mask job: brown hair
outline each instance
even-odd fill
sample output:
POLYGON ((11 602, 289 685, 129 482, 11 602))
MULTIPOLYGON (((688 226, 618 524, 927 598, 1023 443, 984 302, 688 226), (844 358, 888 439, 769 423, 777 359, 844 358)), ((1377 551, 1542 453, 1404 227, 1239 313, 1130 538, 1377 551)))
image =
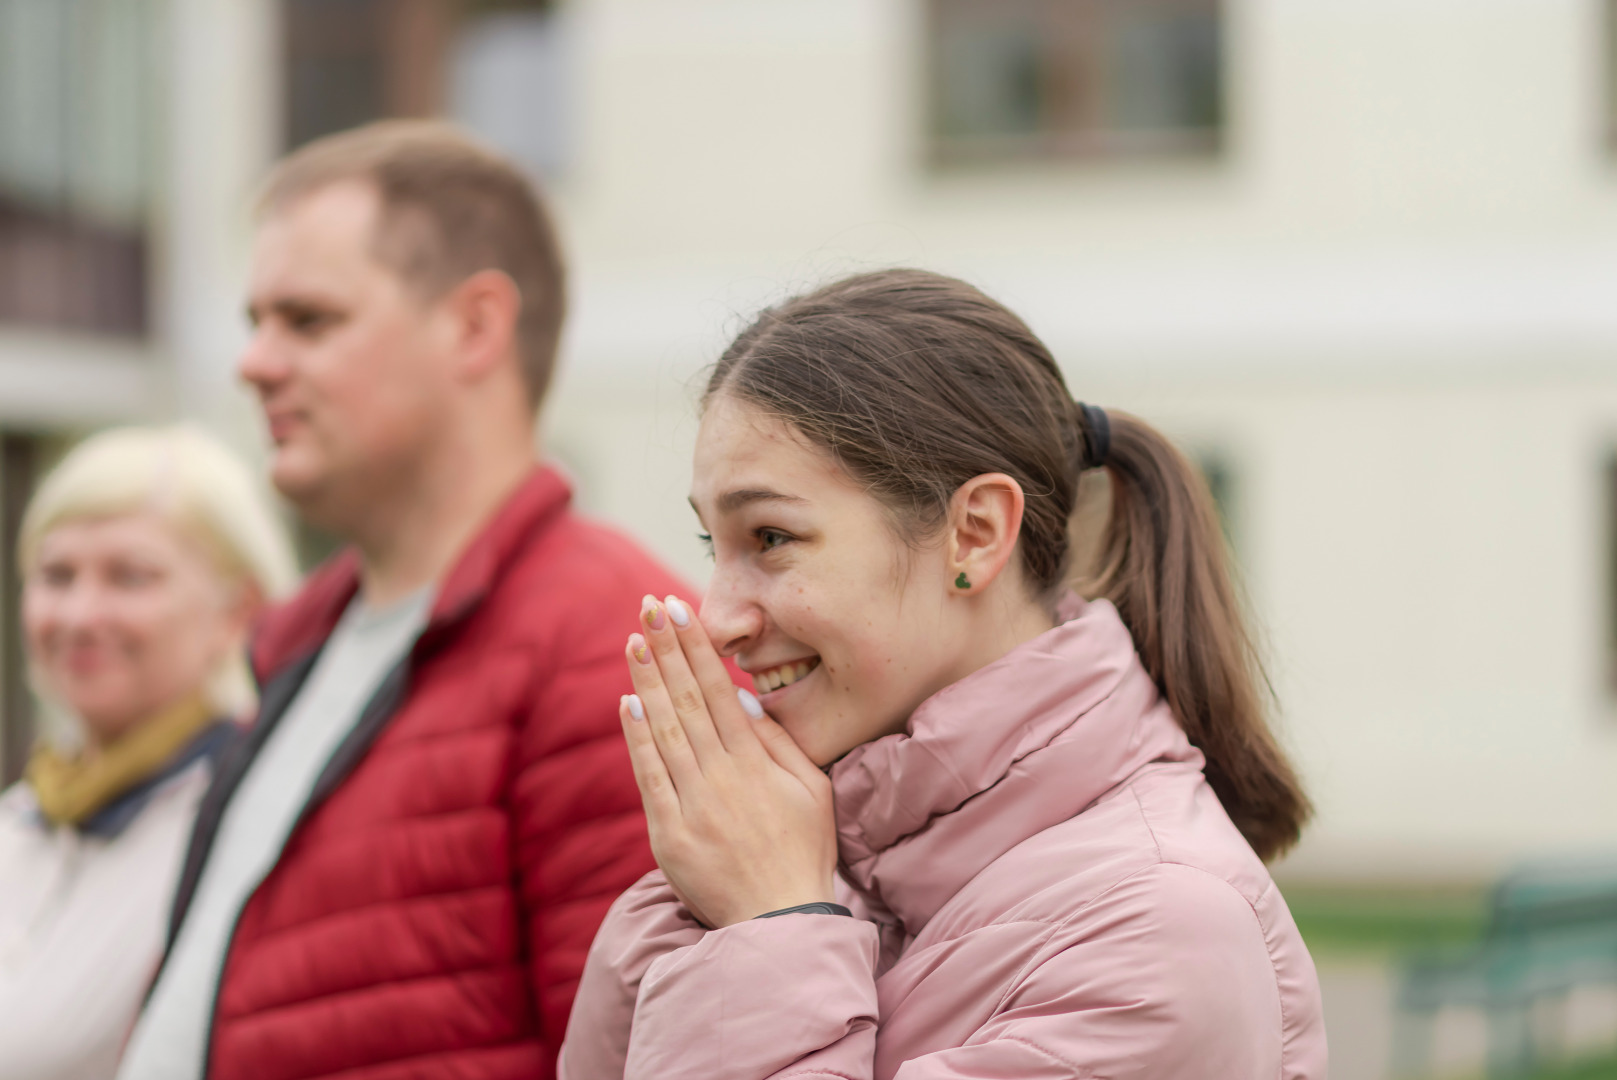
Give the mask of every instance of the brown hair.
MULTIPOLYGON (((1098 449, 1051 353, 1016 315, 965 282, 924 271, 897 269, 853 276, 762 312, 722 355, 709 378, 704 403, 722 392, 776 415, 832 454, 839 464, 891 511, 903 537, 913 540, 940 526, 953 493, 973 476, 1000 471, 1018 480, 1026 497, 1019 546, 1024 573, 1040 598, 1052 604, 1067 582, 1078 477, 1098 449)), ((1261 858, 1272 859, 1294 843, 1312 808, 1266 720, 1267 684, 1240 609, 1211 495, 1201 474, 1155 429, 1128 414, 1111 413, 1107 457, 1113 505, 1099 542, 1098 569, 1084 592, 1112 601, 1130 631, 1141 659, 1191 741, 1205 754, 1207 779, 1238 828, 1261 858)))
POLYGON ((386 120, 315 140, 286 157, 269 176, 258 205, 261 216, 271 214, 304 196, 340 181, 357 180, 373 185, 380 199, 380 217, 372 243, 374 256, 427 296, 437 297, 485 268, 503 271, 516 283, 522 303, 517 335, 523 377, 533 406, 542 400, 552 374, 565 307, 565 274, 555 230, 537 188, 514 164, 443 123, 416 120, 386 120))

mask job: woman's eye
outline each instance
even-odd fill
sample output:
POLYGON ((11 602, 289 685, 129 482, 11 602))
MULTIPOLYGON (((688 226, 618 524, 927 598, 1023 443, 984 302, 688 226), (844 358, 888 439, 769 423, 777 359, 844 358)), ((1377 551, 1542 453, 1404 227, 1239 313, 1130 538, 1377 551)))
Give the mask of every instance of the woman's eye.
POLYGON ((791 537, 787 534, 778 530, 769 528, 764 528, 757 531, 757 536, 764 551, 768 551, 789 541, 791 537))
POLYGON ((710 533, 698 533, 697 538, 704 547, 707 555, 711 560, 714 556, 714 552, 713 539, 710 533))
POLYGON ((113 583, 120 588, 141 588, 156 582, 161 575, 157 572, 149 569, 136 567, 124 567, 113 570, 110 576, 113 583))

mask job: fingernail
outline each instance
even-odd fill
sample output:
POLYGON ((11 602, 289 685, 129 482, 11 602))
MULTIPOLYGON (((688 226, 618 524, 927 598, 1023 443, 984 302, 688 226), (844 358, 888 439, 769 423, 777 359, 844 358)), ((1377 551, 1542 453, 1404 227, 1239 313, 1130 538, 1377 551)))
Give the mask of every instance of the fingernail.
POLYGON ((663 608, 653 597, 648 596, 643 600, 642 618, 651 629, 656 630, 662 629, 664 625, 663 608))
POLYGON ((744 712, 753 719, 761 719, 765 714, 760 702, 752 693, 743 688, 737 688, 737 695, 744 712))
POLYGON ((644 637, 637 633, 630 636, 629 642, 631 651, 637 661, 643 664, 647 664, 651 661, 644 637))
POLYGON ((637 721, 644 721, 646 717, 642 701, 638 696, 632 694, 627 696, 626 704, 632 718, 637 721))
POLYGON ((666 602, 669 615, 675 625, 682 628, 688 626, 690 621, 690 613, 688 608, 677 598, 670 596, 666 602))

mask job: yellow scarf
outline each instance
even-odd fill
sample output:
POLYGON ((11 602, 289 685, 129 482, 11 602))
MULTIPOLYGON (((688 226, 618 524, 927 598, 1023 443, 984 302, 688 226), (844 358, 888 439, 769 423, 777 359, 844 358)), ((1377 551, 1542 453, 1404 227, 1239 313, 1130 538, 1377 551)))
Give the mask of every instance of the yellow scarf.
POLYGON ((35 748, 25 769, 25 779, 33 789, 42 814, 53 824, 76 826, 161 769, 211 721, 211 711, 201 696, 189 697, 114 740, 95 754, 66 757, 54 748, 41 744, 35 748))

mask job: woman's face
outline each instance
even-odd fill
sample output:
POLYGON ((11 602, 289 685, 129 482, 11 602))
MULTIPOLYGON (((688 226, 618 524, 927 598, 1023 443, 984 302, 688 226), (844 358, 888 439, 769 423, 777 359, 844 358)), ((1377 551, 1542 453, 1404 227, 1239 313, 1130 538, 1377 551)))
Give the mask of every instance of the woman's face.
POLYGON ((24 583, 22 606, 26 643, 32 665, 48 690, 81 717, 93 742, 105 743, 197 691, 230 651, 242 648, 249 611, 245 590, 225 584, 203 548, 154 512, 138 512, 109 517, 64 522, 42 537, 37 558, 24 583))
POLYGON ((717 647, 751 676, 765 707, 816 764, 827 765, 855 746, 902 729, 915 706, 957 677, 963 638, 958 616, 946 602, 951 578, 942 544, 912 548, 900 541, 884 508, 852 481, 827 453, 807 443, 789 425, 722 394, 711 403, 702 421, 695 455, 692 503, 712 540, 715 570, 699 616, 717 647))

